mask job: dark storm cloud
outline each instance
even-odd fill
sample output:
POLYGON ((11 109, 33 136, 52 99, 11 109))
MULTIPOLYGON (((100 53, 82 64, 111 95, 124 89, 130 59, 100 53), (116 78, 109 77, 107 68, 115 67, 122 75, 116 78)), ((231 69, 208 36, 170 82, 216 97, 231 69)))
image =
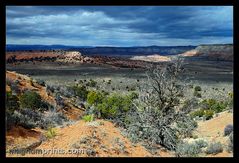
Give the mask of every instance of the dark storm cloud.
POLYGON ((232 43, 232 7, 227 6, 209 6, 205 7, 195 6, 176 7, 170 6, 155 7, 151 6, 119 6, 115 7, 93 6, 37 6, 22 6, 20 7, 8 6, 6 12, 7 44, 53 44, 88 45, 110 45, 114 46, 159 45, 181 45, 213 43, 232 43))

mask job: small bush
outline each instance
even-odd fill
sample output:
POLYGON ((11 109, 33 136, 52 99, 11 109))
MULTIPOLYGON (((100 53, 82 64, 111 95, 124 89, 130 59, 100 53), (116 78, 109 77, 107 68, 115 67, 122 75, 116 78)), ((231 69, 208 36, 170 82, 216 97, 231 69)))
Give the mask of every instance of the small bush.
POLYGON ((40 113, 34 111, 29 109, 23 109, 21 110, 15 110, 12 114, 8 115, 7 116, 7 126, 12 127, 10 126, 18 125, 23 127, 27 129, 31 129, 35 127, 37 127, 36 121, 39 121, 41 117, 40 114, 40 113))
POLYGON ((233 125, 229 124, 224 128, 224 136, 226 136, 230 135, 233 131, 233 125))
POLYGON ((189 115, 192 115, 190 116, 194 118, 197 117, 203 117, 204 115, 204 110, 202 109, 198 110, 197 110, 193 112, 189 115))
POLYGON ((228 95, 230 98, 233 98, 233 92, 229 92, 228 95))
POLYGON ((53 138, 57 135, 56 131, 52 128, 49 128, 46 133, 46 137, 49 139, 53 138))
POLYGON ((12 92, 7 92, 6 95, 6 112, 7 110, 10 114, 11 113, 15 110, 19 109, 19 105, 20 106, 18 97, 16 95, 12 95, 12 92))
POLYGON ((57 106, 61 107, 59 108, 64 108, 65 106, 64 99, 59 95, 61 94, 57 93, 56 92, 55 99, 57 106))
POLYGON ((53 86, 49 85, 46 85, 46 90, 48 94, 53 93, 54 93, 55 90, 53 86))
POLYGON ((96 87, 97 83, 97 82, 91 79, 90 80, 87 84, 86 82, 86 86, 92 87, 96 87))
POLYGON ((95 105, 95 106, 99 104, 100 103, 102 103, 102 101, 104 98, 104 94, 98 91, 90 91, 87 96, 87 103, 91 105, 95 105))
POLYGON ((187 86, 191 89, 193 89, 195 87, 191 84, 190 84, 187 86))
POLYGON ((214 113, 214 111, 210 110, 208 110, 200 109, 195 111, 191 113, 190 112, 190 116, 193 118, 198 117, 203 117, 207 120, 211 119, 213 117, 214 113))
POLYGON ((201 104, 202 108, 206 109, 207 110, 212 110, 216 113, 217 113, 221 112, 225 110, 228 104, 226 103, 228 102, 218 101, 214 99, 206 99, 202 101, 201 104))
POLYGON ((73 90, 65 86, 61 86, 59 89, 59 93, 60 93, 64 96, 68 98, 70 98, 74 96, 74 94, 73 90))
POLYGON ((107 84, 111 84, 111 80, 109 80, 108 79, 107 84))
POLYGON ((194 91, 199 92, 197 91, 202 91, 202 90, 200 86, 195 86, 194 91))
POLYGON ((29 108, 35 110, 45 107, 40 95, 37 93, 32 91, 28 91, 26 92, 22 95, 20 97, 20 104, 22 108, 29 108))
POLYGON ((213 110, 217 113, 224 111, 226 108, 226 104, 222 102, 219 102, 211 106, 211 110, 213 110))
POLYGON ((193 95, 196 97, 201 98, 202 96, 200 92, 196 91, 194 91, 193 95))
POLYGON ((7 131, 11 129, 16 123, 16 121, 14 117, 13 118, 13 113, 11 113, 6 110, 5 115, 6 129, 7 131))
POLYGON ((81 118, 86 122, 92 122, 94 119, 94 114, 90 114, 92 115, 86 115, 81 118))
POLYGON ((208 145, 207 141, 206 141, 202 139, 198 139, 200 140, 196 140, 195 143, 201 148, 206 148, 208 145))
POLYGON ((42 115, 40 120, 38 121, 36 121, 37 126, 43 129, 46 129, 50 127, 55 127, 59 125, 62 125, 66 120, 67 122, 67 119, 62 112, 58 112, 54 109, 50 111, 49 111, 43 115, 42 115))
POLYGON ((116 94, 113 94, 108 96, 102 100, 102 103, 100 103, 96 106, 98 111, 99 111, 101 116, 104 118, 113 118, 120 115, 120 114, 124 113, 128 111, 132 103, 132 98, 134 98, 134 96, 128 96, 130 95, 125 96, 116 94))
POLYGON ((40 79, 37 79, 36 82, 37 83, 42 86, 45 86, 45 81, 40 79))
POLYGON ((233 152, 233 132, 229 135, 228 146, 228 150, 229 152, 233 152))
POLYGON ((136 87, 132 87, 131 86, 130 91, 136 91, 136 87))
POLYGON ((139 94, 135 92, 133 92, 129 95, 130 99, 134 100, 132 99, 137 99, 139 96, 139 94))
POLYGON ((217 103, 218 102, 214 99, 207 99, 203 101, 203 103, 207 104, 209 108, 217 103))
POLYGON ((87 98, 88 92, 87 88, 83 85, 77 85, 79 86, 75 86, 71 87, 72 92, 73 90, 74 95, 78 96, 81 100, 85 101, 87 98))
POLYGON ((223 147, 221 143, 219 142, 213 142, 212 144, 211 142, 206 150, 206 153, 209 154, 215 154, 213 155, 223 152, 223 147))
POLYGON ((16 80, 14 81, 13 81, 10 87, 12 92, 13 93, 17 95, 20 94, 21 91, 20 90, 18 84, 19 86, 19 82, 20 81, 16 80))
POLYGON ((212 118, 213 118, 214 112, 215 111, 209 110, 204 110, 204 116, 206 120, 208 120, 212 118))
POLYGON ((109 92, 107 92, 103 90, 102 89, 102 93, 104 96, 108 96, 109 94, 109 92))
POLYGON ((176 148, 176 151, 175 152, 177 156, 184 157, 194 157, 199 156, 197 155, 201 153, 201 149, 199 145, 195 143, 182 142, 178 144, 176 148))

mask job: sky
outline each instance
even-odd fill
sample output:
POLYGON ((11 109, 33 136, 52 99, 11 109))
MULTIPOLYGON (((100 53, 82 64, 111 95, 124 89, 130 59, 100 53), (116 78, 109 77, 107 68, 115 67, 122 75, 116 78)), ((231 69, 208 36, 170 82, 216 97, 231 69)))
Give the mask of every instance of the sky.
POLYGON ((233 43, 233 6, 6 6, 6 44, 26 44, 31 45, 35 44, 50 45, 55 45, 92 46, 148 46, 155 45, 162 46, 193 45, 208 44, 233 43))

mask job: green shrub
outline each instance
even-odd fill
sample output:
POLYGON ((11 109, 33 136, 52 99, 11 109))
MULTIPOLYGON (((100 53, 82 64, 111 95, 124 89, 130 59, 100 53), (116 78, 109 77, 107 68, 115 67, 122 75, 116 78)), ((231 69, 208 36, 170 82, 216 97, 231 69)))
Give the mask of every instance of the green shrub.
POLYGON ((225 100, 225 102, 223 101, 218 101, 214 99, 206 99, 202 101, 201 104, 202 107, 207 110, 212 110, 216 113, 217 113, 221 112, 225 110, 228 104, 225 100))
POLYGON ((197 110, 193 112, 189 115, 192 115, 190 116, 194 118, 197 117, 203 117, 204 115, 204 110, 202 109, 198 110, 197 110))
POLYGON ((95 105, 95 106, 99 104, 100 102, 101 104, 104 97, 105 97, 104 94, 98 91, 90 91, 87 96, 87 103, 91 105, 95 105))
POLYGON ((228 108, 228 109, 232 110, 233 108, 233 92, 229 92, 228 95, 228 97, 226 99, 225 104, 228 108))
POLYGON ((202 103, 208 105, 209 108, 218 102, 214 99, 206 99, 202 101, 202 103))
POLYGON ((104 96, 108 96, 109 94, 109 92, 107 92, 103 90, 101 91, 104 96))
POLYGON ((212 118, 214 114, 214 111, 210 110, 204 110, 204 116, 206 120, 208 120, 212 118))
POLYGON ((218 102, 216 103, 213 105, 212 105, 210 109, 216 112, 217 113, 224 111, 226 108, 226 104, 222 102, 218 102))
POLYGON ((102 117, 105 118, 113 118, 120 114, 120 113, 127 112, 129 109, 131 105, 132 100, 130 96, 124 96, 116 94, 113 94, 107 97, 102 100, 102 103, 98 104, 97 107, 98 111, 100 112, 102 117))
POLYGON ((38 93, 32 91, 28 91, 24 93, 20 96, 20 104, 21 108, 29 108, 35 110, 39 109, 44 107, 44 104, 41 97, 38 93))
POLYGON ((206 120, 208 120, 212 118, 214 114, 214 111, 210 110, 200 109, 198 110, 197 110, 191 113, 190 114, 192 118, 199 117, 205 117, 206 120))
POLYGON ((195 86, 194 91, 199 92, 197 91, 202 91, 202 90, 200 86, 195 86))
POLYGON ((56 131, 52 128, 49 128, 46 133, 46 137, 49 139, 53 138, 57 135, 56 131))
POLYGON ((221 143, 219 142, 213 142, 212 144, 211 142, 206 150, 206 153, 209 154, 217 154, 223 152, 223 147, 221 143))
POLYGON ((86 115, 81 118, 86 122, 92 122, 94 119, 94 114, 90 114, 92 115, 86 115))
POLYGON ((81 85, 77 85, 79 86, 76 85, 72 87, 71 86, 72 92, 73 90, 74 95, 78 96, 81 100, 85 101, 87 99, 88 91, 86 87, 87 86, 81 85))

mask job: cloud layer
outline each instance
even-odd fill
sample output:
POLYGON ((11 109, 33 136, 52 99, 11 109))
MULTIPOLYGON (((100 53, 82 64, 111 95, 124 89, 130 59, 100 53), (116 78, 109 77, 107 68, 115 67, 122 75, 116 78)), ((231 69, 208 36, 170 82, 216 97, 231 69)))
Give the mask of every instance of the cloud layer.
POLYGON ((44 45, 57 44, 87 46, 142 46, 157 45, 161 46, 178 45, 192 45, 216 43, 232 43, 233 39, 233 8, 229 6, 169 6, 111 6, 107 7, 99 6, 37 6, 8 6, 6 9, 6 40, 7 44, 46 44, 44 45))

